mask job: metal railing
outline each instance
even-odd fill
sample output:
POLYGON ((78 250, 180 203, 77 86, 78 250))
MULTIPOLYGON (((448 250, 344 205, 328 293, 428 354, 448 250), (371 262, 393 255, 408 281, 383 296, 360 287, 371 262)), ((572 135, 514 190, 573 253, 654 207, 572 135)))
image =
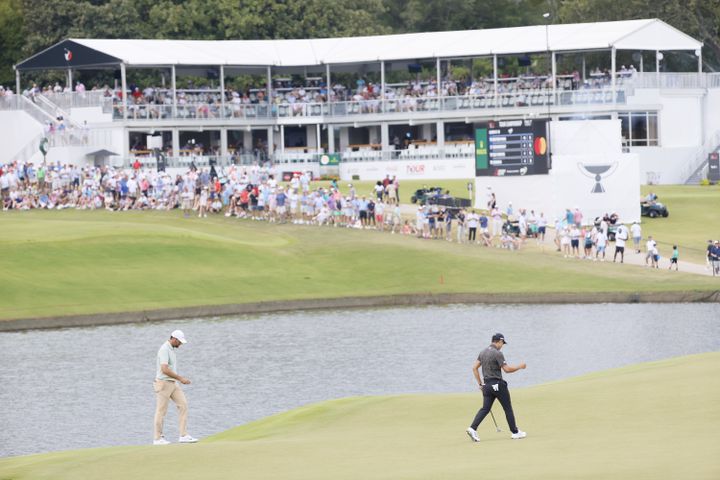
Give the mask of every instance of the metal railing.
MULTIPOLYGON (((681 172, 680 178, 685 179, 683 183, 687 184, 693 182, 696 177, 701 177, 704 168, 707 163, 709 154, 717 149, 720 145, 720 130, 714 132, 711 136, 707 138, 703 145, 697 148, 688 158, 688 160, 681 172)), ((697 178, 698 182, 701 178, 697 178)))
POLYGON ((720 88, 720 73, 706 73, 705 76, 706 88, 720 88))
POLYGON ((19 104, 21 95, 12 94, 14 95, 8 95, 0 96, 0 110, 16 110, 20 109, 19 104))
MULTIPOLYGON (((522 90, 518 92, 472 96, 430 97, 409 97, 394 99, 371 99, 356 101, 320 103, 262 104, 244 104, 198 103, 173 105, 139 104, 131 104, 127 106, 127 119, 133 120, 243 119, 247 120, 260 119, 309 117, 349 117, 373 114, 388 114, 422 112, 459 112, 475 110, 529 108, 533 107, 613 104, 626 102, 626 93, 622 90, 617 90, 614 95, 610 89, 580 90, 537 90, 522 90)), ((113 118, 117 120, 124 118, 124 106, 117 102, 113 107, 113 118)))
POLYGON ((74 121, 71 117, 68 112, 47 98, 43 95, 35 96, 35 105, 36 105, 50 115, 57 119, 62 118, 65 124, 74 128, 80 128, 80 124, 74 121))
POLYGON ((42 108, 34 101, 24 96, 20 95, 18 98, 18 108, 24 111, 36 120, 44 125, 50 122, 55 122, 55 116, 49 113, 42 108))
MULTIPOLYGON (((251 165, 259 163, 261 160, 250 154, 244 154, 240 155, 199 155, 177 156, 164 156, 165 168, 181 168, 185 169, 196 168, 208 168, 211 166, 218 168, 228 167, 232 165, 251 165)), ((133 168, 135 161, 139 163, 141 168, 157 168, 157 159, 155 155, 148 155, 146 156, 138 156, 126 157, 122 159, 122 164, 124 168, 133 168)))
POLYGON ((711 74, 687 73, 660 73, 659 75, 655 72, 638 72, 631 81, 635 88, 668 89, 697 89, 708 88, 708 83, 716 79, 710 79, 711 74))
POLYGON ((107 148, 112 145, 113 137, 113 132, 109 129, 94 129, 79 127, 78 128, 70 127, 69 128, 52 132, 47 132, 43 135, 46 136, 51 147, 100 147, 107 148))
POLYGON ((104 90, 94 90, 83 92, 73 92, 51 93, 43 94, 45 97, 60 108, 66 110, 74 108, 82 108, 103 106, 107 104, 112 105, 112 95, 108 96, 104 90))
POLYGON ((40 133, 30 140, 26 145, 13 155, 9 157, 11 162, 26 163, 39 151, 39 147, 40 143, 44 137, 44 133, 40 133))
MULTIPOLYGON (((474 143, 448 145, 441 147, 425 146, 400 150, 382 150, 364 149, 334 154, 339 157, 341 162, 413 161, 436 160, 473 159, 474 153, 474 143)), ((217 167, 224 167, 232 165, 250 165, 262 162, 264 159, 252 154, 236 154, 234 155, 199 155, 171 156, 165 157, 166 167, 171 168, 205 168, 213 164, 217 167)), ((310 152, 279 152, 269 157, 270 163, 278 165, 297 165, 324 164, 326 153, 312 151, 310 152)), ((153 155, 128 157, 123 160, 123 165, 130 168, 137 160, 142 167, 156 168, 158 159, 153 155)))

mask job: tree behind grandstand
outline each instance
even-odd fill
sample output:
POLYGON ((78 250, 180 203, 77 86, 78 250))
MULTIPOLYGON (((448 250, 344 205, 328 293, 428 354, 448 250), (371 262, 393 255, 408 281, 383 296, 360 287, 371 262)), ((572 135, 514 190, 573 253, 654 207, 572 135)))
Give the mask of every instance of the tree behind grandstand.
POLYGON ((349 0, 313 0, 274 2, 254 0, 1 0, 0 8, 0 85, 14 86, 13 64, 65 38, 137 38, 226 39, 314 38, 426 31, 457 30, 539 24, 544 21, 542 13, 550 10, 553 23, 564 23, 657 17, 704 42, 706 47, 703 56, 707 70, 715 70, 720 64, 720 4, 715 0, 628 0, 621 2, 614 0, 365 0, 358 9, 356 3, 349 0))

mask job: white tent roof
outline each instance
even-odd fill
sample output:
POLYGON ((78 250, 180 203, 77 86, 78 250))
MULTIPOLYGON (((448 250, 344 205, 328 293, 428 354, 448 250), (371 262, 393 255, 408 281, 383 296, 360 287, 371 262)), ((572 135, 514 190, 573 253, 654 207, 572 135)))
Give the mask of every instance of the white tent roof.
POLYGON ((287 40, 241 40, 207 41, 198 40, 70 39, 73 41, 121 60, 131 66, 180 65, 295 66, 411 60, 435 58, 476 57, 498 54, 520 54, 545 51, 549 49, 556 52, 615 48, 626 50, 698 50, 703 44, 657 18, 610 22, 550 25, 546 29, 545 25, 496 29, 419 33, 377 36, 287 40))

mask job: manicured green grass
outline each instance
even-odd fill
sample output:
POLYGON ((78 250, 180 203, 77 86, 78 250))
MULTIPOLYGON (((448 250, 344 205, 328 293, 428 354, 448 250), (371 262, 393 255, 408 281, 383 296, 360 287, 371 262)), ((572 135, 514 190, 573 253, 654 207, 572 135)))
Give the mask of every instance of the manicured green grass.
POLYGON ((216 216, 207 219, 183 218, 181 212, 62 211, 5 212, 0 219, 3 235, 0 241, 0 270, 4 278, 0 285, 0 319, 127 311, 276 300, 437 292, 572 292, 611 292, 716 290, 719 284, 711 278, 672 272, 649 272, 636 267, 583 262, 561 262, 550 246, 544 251, 536 248, 515 252, 412 238, 373 231, 272 224, 216 216))
POLYGON ((705 263, 707 240, 712 239, 720 239, 720 186, 711 186, 683 185, 681 186, 643 186, 642 191, 643 196, 651 191, 658 195, 658 200, 667 206, 670 213, 669 217, 652 219, 647 217, 643 217, 642 227, 644 236, 651 235, 658 241, 662 256, 669 257, 674 243, 679 246, 680 258, 697 263, 705 263))
MULTIPOLYGON (((720 479, 720 458, 717 453, 720 412, 716 404, 720 389, 720 353, 716 352, 631 366, 524 389, 511 390, 519 427, 528 432, 526 440, 511 441, 500 406, 493 408, 503 433, 496 433, 490 417, 477 429, 482 442, 472 444, 464 432, 481 403, 480 393, 349 398, 316 404, 271 417, 218 434, 194 445, 146 446, 83 450, 4 459, 0 460, 0 479, 62 479, 101 478, 106 480, 136 478, 213 479, 240 478, 265 479, 450 479, 466 478, 533 479, 720 479)), ((532 364, 522 375, 532 375, 532 364)))
MULTIPOLYGON (((459 198, 470 198, 467 188, 467 183, 472 183, 474 189, 474 179, 453 179, 449 180, 402 180, 399 182, 400 194, 400 203, 411 204, 411 197, 417 189, 428 187, 440 187, 444 190, 449 190, 450 194, 459 198)), ((343 194, 348 192, 348 184, 352 184, 355 188, 358 195, 372 196, 374 198, 374 191, 375 181, 338 181, 338 185, 343 194)), ((312 182, 311 187, 314 188, 322 187, 327 188, 330 184, 329 180, 320 182, 312 182)))

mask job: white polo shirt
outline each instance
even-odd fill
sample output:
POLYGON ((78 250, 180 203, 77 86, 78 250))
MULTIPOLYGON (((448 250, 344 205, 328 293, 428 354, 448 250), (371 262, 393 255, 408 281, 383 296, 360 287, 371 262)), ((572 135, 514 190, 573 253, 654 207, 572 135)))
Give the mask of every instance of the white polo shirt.
POLYGON ((177 373, 177 364, 175 348, 170 344, 169 340, 162 344, 158 351, 156 363, 156 379, 166 381, 175 381, 174 379, 166 375, 162 372, 161 365, 166 363, 173 372, 177 373))

